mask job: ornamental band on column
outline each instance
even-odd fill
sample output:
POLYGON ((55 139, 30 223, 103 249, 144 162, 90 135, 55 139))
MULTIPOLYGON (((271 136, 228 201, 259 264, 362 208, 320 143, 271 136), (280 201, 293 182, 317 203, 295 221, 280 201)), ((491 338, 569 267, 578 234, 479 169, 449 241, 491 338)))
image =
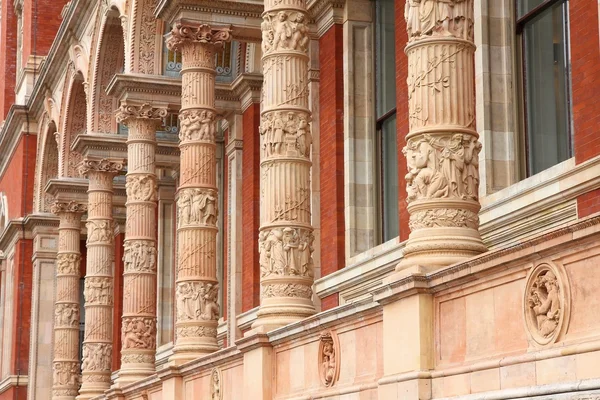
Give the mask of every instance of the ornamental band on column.
POLYGON ((310 176, 312 164, 310 156, 312 141, 310 125, 312 116, 309 106, 308 47, 309 43, 306 2, 302 0, 266 0, 262 25, 262 57, 264 81, 261 103, 261 174, 260 207, 261 223, 259 235, 259 257, 261 276, 261 302, 257 320, 252 327, 267 330, 302 319, 315 313, 311 289, 314 279, 314 270, 312 257, 314 237, 311 222, 311 203, 310 176))
POLYGON ((123 162, 105 159, 97 160, 91 160, 85 159, 80 167, 80 173, 89 179, 88 200, 87 237, 87 259, 84 295, 86 319, 82 355, 82 384, 78 399, 89 399, 103 394, 110 386, 111 365, 113 336, 113 272, 112 267, 114 259, 113 200, 113 179, 123 168, 123 162))
POLYGON ((79 357, 79 333, 80 313, 79 309, 80 293, 79 287, 81 254, 80 249, 81 217, 87 210, 87 205, 72 201, 70 202, 55 202, 50 210, 59 216, 59 241, 56 262, 56 294, 54 306, 53 381, 52 398, 56 400, 73 400, 78 395, 80 366, 79 357))
POLYGON ((156 216, 158 189, 156 173, 156 131, 168 113, 166 107, 158 107, 147 104, 137 105, 122 104, 116 115, 117 122, 128 125, 127 147, 128 151, 128 169, 126 177, 126 207, 127 213, 124 245, 123 300, 121 367, 117 383, 133 382, 153 374, 155 370, 156 334, 157 257, 156 240, 157 225, 156 216))
POLYGON ((406 177, 408 209, 410 216, 409 224, 411 233, 404 251, 404 258, 398 267, 418 266, 427 269, 433 269, 452 264, 487 250, 479 235, 479 154, 481 147, 475 125, 473 15, 473 0, 406 0, 405 11, 409 41, 405 49, 408 59, 409 132, 406 137, 407 144, 403 151, 407 159, 408 171, 406 177))
POLYGON ((175 24, 167 43, 169 49, 180 51, 182 55, 182 93, 180 119, 180 179, 176 198, 178 218, 177 227, 176 316, 175 343, 173 361, 183 362, 217 350, 217 322, 219 317, 218 294, 219 289, 216 264, 216 246, 218 209, 217 204, 218 194, 216 182, 216 133, 217 113, 215 107, 215 51, 232 38, 230 28, 189 23, 185 21, 180 21, 175 24))

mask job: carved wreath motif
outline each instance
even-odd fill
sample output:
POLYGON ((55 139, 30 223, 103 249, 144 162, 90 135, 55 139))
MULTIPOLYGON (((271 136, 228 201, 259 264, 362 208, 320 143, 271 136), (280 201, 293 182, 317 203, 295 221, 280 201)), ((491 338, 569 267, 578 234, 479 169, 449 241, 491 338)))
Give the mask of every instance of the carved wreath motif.
POLYGON ((322 383, 327 387, 333 386, 339 378, 340 366, 340 348, 338 338, 335 332, 331 331, 321 334, 320 338, 318 366, 322 383))
POLYGON ((543 346, 555 343, 568 326, 569 314, 570 294, 566 276, 558 266, 548 262, 537 265, 529 273, 524 298, 524 313, 526 329, 531 342, 536 345, 543 346))

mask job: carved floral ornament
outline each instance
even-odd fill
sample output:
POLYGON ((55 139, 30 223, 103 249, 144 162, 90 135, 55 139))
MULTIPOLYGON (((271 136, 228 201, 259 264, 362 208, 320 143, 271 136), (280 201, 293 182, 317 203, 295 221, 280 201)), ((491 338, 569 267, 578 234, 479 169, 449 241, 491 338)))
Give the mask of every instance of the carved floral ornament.
POLYGON ((182 21, 178 21, 174 26, 167 41, 167 47, 172 51, 179 51, 184 43, 191 42, 203 43, 217 45, 222 45, 231 39, 231 29, 227 27, 214 28, 206 24, 195 25, 182 21))
POLYGON ((87 205, 74 201, 68 202, 55 202, 51 208, 51 212, 55 214, 64 213, 83 213, 87 212, 87 205))
POLYGON ((451 37, 469 40, 473 40, 474 3, 473 0, 406 0, 404 16, 407 24, 407 31, 410 42, 430 37, 451 37))
POLYGON ((86 160, 88 159, 82 161, 81 165, 79 167, 79 171, 82 176, 86 176, 90 172, 104 172, 109 173, 116 174, 122 171, 124 167, 123 163, 121 162, 112 161, 107 159, 95 160, 86 160))
POLYGON ((211 396, 210 400, 223 400, 221 381, 222 383, 222 374, 220 368, 214 368, 211 372, 210 384, 211 396))
POLYGON ((154 107, 150 104, 146 103, 140 106, 137 106, 122 104, 119 109, 116 113, 116 121, 119 123, 126 123, 130 119, 152 119, 161 120, 167 116, 168 112, 167 108, 163 107, 154 107))
POLYGON ((320 378, 324 386, 329 387, 333 386, 339 378, 340 368, 340 349, 338 337, 336 333, 331 331, 321 334, 318 355, 319 355, 318 364, 320 378))
POLYGON ((427 134, 411 138, 402 151, 406 157, 409 171, 405 177, 407 184, 407 199, 409 203, 415 200, 447 199, 478 200, 479 180, 479 153, 482 147, 476 136, 458 133, 457 134, 436 136, 427 134))
POLYGON ((540 346, 548 345, 556 342, 567 329, 570 315, 570 290, 566 274, 562 266, 549 262, 543 262, 531 269, 528 275, 524 297, 524 314, 526 330, 532 344, 540 346))

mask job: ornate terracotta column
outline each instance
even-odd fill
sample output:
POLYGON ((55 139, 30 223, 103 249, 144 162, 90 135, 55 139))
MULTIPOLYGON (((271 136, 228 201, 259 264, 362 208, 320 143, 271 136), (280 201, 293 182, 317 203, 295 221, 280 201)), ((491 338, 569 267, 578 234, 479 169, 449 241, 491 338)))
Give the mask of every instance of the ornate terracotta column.
POLYGON ((217 350, 216 329, 220 311, 218 304, 218 286, 216 266, 217 207, 216 162, 215 57, 215 49, 230 39, 230 29, 180 22, 175 24, 168 42, 168 48, 182 52, 182 93, 180 117, 180 178, 177 196, 178 222, 177 229, 176 332, 173 361, 183 362, 217 350))
POLYGON ((473 41, 473 0, 448 1, 442 0, 417 1, 407 0, 405 8, 409 41, 405 49, 408 59, 409 132, 406 137, 407 144, 403 151, 406 156, 409 171, 406 176, 411 235, 404 250, 404 258, 397 270, 415 266, 427 271, 455 263, 486 251, 486 247, 482 242, 478 231, 480 206, 478 198, 479 177, 478 156, 481 147, 475 127, 474 52, 476 48, 473 41))
POLYGON ((114 256, 113 205, 113 178, 124 168, 122 163, 105 159, 99 160, 91 160, 87 159, 82 162, 80 173, 89 179, 88 201, 87 238, 87 260, 84 293, 86 317, 82 361, 82 385, 78 399, 88 399, 103 394, 105 390, 110 388, 111 362, 113 339, 112 331, 113 305, 113 266, 114 256))
POLYGON ((167 108, 157 108, 147 104, 142 105, 122 105, 117 113, 117 122, 127 124, 129 132, 127 141, 128 157, 128 165, 126 179, 126 201, 127 219, 124 246, 123 301, 121 367, 117 382, 133 382, 155 373, 157 289, 156 213, 158 188, 155 170, 156 131, 167 113, 167 108))
POLYGON ((53 361, 53 383, 52 400, 74 400, 78 393, 80 365, 79 358, 80 286, 80 267, 81 255, 80 251, 81 221, 82 214, 88 210, 86 205, 73 201, 69 202, 57 202, 52 206, 51 211, 60 217, 58 251, 56 261, 56 294, 54 306, 54 338, 53 361))
POLYGON ((261 123, 261 178, 260 207, 261 223, 259 237, 261 280, 261 302, 257 320, 252 327, 267 331, 315 314, 311 287, 314 281, 312 256, 314 239, 311 221, 311 202, 310 177, 312 164, 310 156, 312 142, 310 125, 312 113, 309 109, 308 43, 309 45, 306 0, 266 0, 262 26, 263 74, 264 78, 262 98, 261 123))

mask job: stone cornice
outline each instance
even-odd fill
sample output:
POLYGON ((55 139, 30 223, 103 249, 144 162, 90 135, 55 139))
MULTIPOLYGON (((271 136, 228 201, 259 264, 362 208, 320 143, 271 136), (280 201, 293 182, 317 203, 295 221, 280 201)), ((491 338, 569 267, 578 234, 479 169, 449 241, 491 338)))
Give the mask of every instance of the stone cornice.
POLYGON ((0 394, 3 393, 13 387, 22 386, 28 386, 29 380, 27 375, 10 375, 0 382, 0 394))
POLYGON ((181 19, 191 20, 208 24, 221 24, 225 15, 230 20, 233 30, 233 39, 240 41, 260 42, 261 38, 260 24, 262 21, 261 15, 264 9, 264 5, 262 0, 243 0, 239 1, 229 0, 160 0, 155 10, 156 17, 163 19, 171 24, 175 21, 181 19))
MULTIPOLYGON (((127 159, 127 150, 126 137, 118 135, 93 133, 87 134, 81 134, 76 137, 73 144, 72 149, 82 154, 86 157, 103 158, 110 154, 115 158, 127 159)), ((162 141, 158 141, 156 163, 157 167, 165 167, 169 168, 179 164, 179 149, 177 143, 162 141)))
POLYGON ((401 271, 387 278, 383 285, 372 291, 374 299, 380 303, 385 304, 414 294, 423 292, 432 293, 478 279, 482 279, 482 276, 489 275, 501 268, 507 269, 506 264, 510 262, 512 264, 523 263, 533 259, 540 258, 544 254, 555 251, 568 245, 573 246, 578 242, 585 240, 592 240, 597 241, 600 234, 600 214, 588 218, 579 220, 572 224, 537 236, 529 240, 501 249, 489 251, 464 262, 458 263, 431 273, 405 273, 401 271))
POLYGON ((243 112, 251 105, 254 103, 259 103, 260 99, 263 82, 263 76, 260 74, 245 73, 240 75, 232 82, 231 86, 234 94, 239 98, 241 110, 243 112))
POLYGON ((61 178, 59 179, 50 179, 46 185, 45 191, 53 196, 57 201, 62 202, 76 201, 83 204, 87 203, 88 195, 87 197, 88 184, 88 180, 81 178, 61 178))
POLYGON ((6 251, 16 240, 24 238, 27 239, 32 239, 32 233, 34 228, 38 226, 44 226, 58 228, 59 223, 59 219, 56 215, 49 214, 32 214, 24 218, 10 221, 7 227, 3 232, 0 232, 0 250, 6 251))
POLYGON ((325 33, 326 33, 333 24, 342 24, 344 20, 344 11, 346 0, 308 0, 307 6, 311 19, 317 26, 317 33, 320 38, 325 33))
MULTIPOLYGON (((26 123, 27 115, 27 107, 13 104, 10 109, 3 126, 0 130, 0 176, 3 174, 11 158, 21 136, 23 124, 26 123)), ((35 127, 35 122, 33 121, 32 127, 35 127)))
POLYGON ((109 83, 106 89, 107 94, 119 99, 126 104, 139 105, 146 103, 158 108, 163 107, 172 110, 179 110, 181 102, 181 79, 159 75, 135 74, 115 74, 109 83))

